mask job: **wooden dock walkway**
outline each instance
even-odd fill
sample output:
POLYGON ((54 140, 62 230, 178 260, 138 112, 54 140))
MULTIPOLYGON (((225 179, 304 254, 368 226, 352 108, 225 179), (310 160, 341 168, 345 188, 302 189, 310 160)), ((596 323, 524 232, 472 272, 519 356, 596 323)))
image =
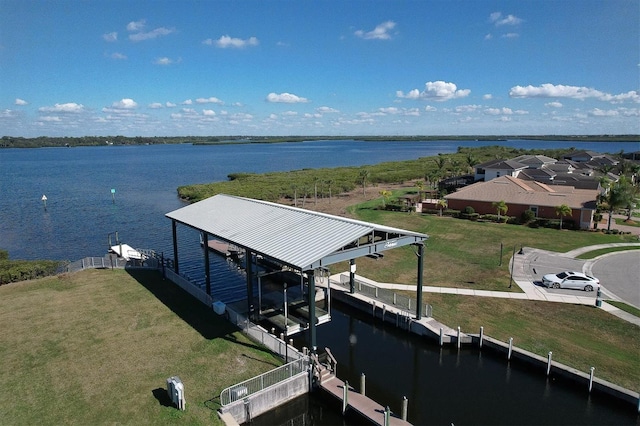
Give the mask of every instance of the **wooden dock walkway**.
MULTIPOLYGON (((355 411, 377 425, 385 426, 385 407, 379 404, 366 396, 356 392, 354 388, 349 385, 347 398, 348 408, 355 411)), ((328 371, 321 375, 320 388, 343 402, 344 388, 346 384, 328 371)), ((391 413, 388 424, 394 426, 412 426, 409 422, 405 421, 391 413)))

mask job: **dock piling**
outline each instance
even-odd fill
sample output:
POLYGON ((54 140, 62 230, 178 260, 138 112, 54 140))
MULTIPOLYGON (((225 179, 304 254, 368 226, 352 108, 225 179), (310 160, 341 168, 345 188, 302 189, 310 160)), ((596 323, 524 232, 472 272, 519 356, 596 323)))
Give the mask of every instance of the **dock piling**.
POLYGON ((365 384, 366 378, 364 373, 361 373, 360 382, 360 393, 364 396, 366 393, 366 382, 365 384))
POLYGON ((460 349, 461 345, 461 329, 459 325, 457 328, 457 349, 460 349))
POLYGON ((479 348, 482 348, 483 344, 484 332, 484 327, 482 326, 480 327, 479 340, 479 348))
POLYGON ((590 367, 590 371, 589 386, 589 394, 592 390, 592 388, 594 376, 595 367, 591 366, 593 367, 590 367))
POLYGON ((404 397, 403 395, 402 405, 401 416, 402 420, 406 421, 407 420, 408 404, 408 400, 405 395, 404 397))
POLYGON ((546 375, 549 376, 551 368, 552 360, 552 351, 549 351, 548 353, 547 370, 546 375))
POLYGON ((510 337, 509 340, 508 354, 507 359, 510 360, 511 358, 512 351, 513 347, 513 337, 510 337))
POLYGON ((342 414, 344 415, 348 406, 348 389, 349 385, 347 380, 346 382, 345 380, 343 388, 342 414))

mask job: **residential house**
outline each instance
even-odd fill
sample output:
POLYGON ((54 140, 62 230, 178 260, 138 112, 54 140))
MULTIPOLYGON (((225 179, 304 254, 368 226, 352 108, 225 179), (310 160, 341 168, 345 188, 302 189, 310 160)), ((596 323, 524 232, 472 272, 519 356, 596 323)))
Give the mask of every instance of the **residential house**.
POLYGON ((528 168, 527 164, 523 164, 516 161, 500 159, 501 160, 494 160, 474 166, 475 171, 475 175, 474 177, 476 181, 481 180, 487 181, 503 176, 508 176, 517 177, 521 171, 528 168))
POLYGON ((527 181, 509 176, 503 176, 484 182, 478 182, 460 189, 454 193, 445 196, 449 209, 462 210, 469 205, 479 214, 496 214, 496 209, 492 203, 503 201, 508 205, 508 216, 519 216, 527 210, 532 210, 537 217, 552 219, 557 219, 555 208, 560 205, 565 204, 571 208, 571 215, 565 219, 572 219, 576 225, 582 229, 590 229, 593 225, 593 214, 595 210, 598 191, 594 189, 578 189, 571 186, 557 185, 549 185, 535 181, 527 181))

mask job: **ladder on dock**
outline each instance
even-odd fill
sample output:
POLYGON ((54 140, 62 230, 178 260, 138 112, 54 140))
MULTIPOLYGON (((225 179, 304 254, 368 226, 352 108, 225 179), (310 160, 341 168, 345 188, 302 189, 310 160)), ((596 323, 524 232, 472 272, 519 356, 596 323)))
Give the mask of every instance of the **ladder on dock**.
POLYGON ((387 409, 370 398, 355 391, 355 389, 335 376, 337 362, 327 347, 326 349, 329 363, 325 364, 320 362, 317 356, 312 356, 314 367, 314 374, 320 389, 338 399, 341 403, 344 411, 349 408, 363 416, 374 424, 382 426, 411 426, 410 423, 398 417, 391 413, 387 413, 387 409))

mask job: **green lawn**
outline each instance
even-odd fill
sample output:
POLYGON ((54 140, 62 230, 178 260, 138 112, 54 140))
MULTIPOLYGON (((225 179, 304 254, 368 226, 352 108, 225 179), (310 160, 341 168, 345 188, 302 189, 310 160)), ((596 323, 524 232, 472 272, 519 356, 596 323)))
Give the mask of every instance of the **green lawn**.
POLYGON ((2 425, 73 424, 83 425, 104 424, 168 424, 177 422, 191 424, 221 424, 215 411, 219 408, 219 394, 226 387, 281 365, 281 360, 249 340, 222 318, 155 272, 127 272, 123 270, 94 270, 0 286, 0 321, 3 330, 0 336, 0 375, 4 378, 0 391, 0 409, 2 425), (178 375, 184 383, 187 410, 183 412, 166 405, 166 378, 178 375))

